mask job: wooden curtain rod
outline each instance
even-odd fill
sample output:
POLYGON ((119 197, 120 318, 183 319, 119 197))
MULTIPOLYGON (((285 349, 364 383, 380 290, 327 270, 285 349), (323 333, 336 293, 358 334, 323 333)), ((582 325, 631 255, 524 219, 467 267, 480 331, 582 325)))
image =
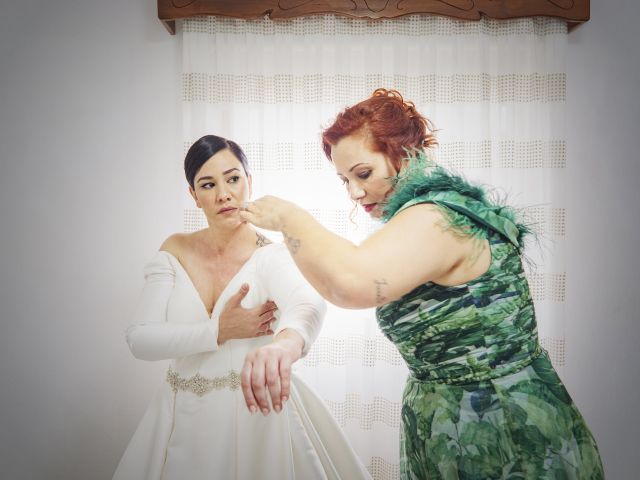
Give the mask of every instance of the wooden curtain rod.
POLYGON ((335 14, 371 20, 393 18, 411 14, 427 14, 445 16, 465 20, 478 20, 483 16, 494 19, 508 19, 535 16, 547 16, 565 19, 571 28, 590 19, 590 0, 158 0, 158 16, 170 33, 175 35, 175 20, 196 16, 224 16, 245 19, 254 19, 266 16, 272 19, 287 19, 319 14, 335 14))

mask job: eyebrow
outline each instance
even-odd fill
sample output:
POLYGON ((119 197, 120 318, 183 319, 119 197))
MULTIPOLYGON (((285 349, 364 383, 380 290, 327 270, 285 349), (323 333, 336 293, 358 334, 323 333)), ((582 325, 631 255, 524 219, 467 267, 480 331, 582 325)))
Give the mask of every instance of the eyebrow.
MULTIPOLYGON (((212 180, 214 179, 213 176, 204 176, 197 179, 197 182, 199 182, 202 180, 212 180)), ((225 175, 235 170, 237 171, 241 171, 237 168, 235 167, 233 168, 232 168, 223 172, 223 175, 225 175)))
MULTIPOLYGON (((353 166, 349 169, 349 172, 353 171, 354 169, 360 165, 364 164, 364 162, 361 162, 353 166)), ((343 175, 339 172, 335 173, 339 176, 341 176, 343 175)))

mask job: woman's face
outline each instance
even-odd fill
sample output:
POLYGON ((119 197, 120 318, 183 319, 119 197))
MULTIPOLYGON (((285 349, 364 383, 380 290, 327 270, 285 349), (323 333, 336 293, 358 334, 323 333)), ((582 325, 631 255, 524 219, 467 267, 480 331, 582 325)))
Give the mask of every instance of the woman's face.
POLYGON ((352 200, 357 201, 371 217, 378 218, 382 216, 383 210, 383 203, 393 190, 392 178, 398 173, 387 156, 372 149, 366 135, 358 133, 342 138, 332 147, 331 156, 338 175, 345 185, 352 200))
POLYGON ((251 192, 251 178, 247 176, 241 163, 229 149, 225 149, 218 152, 205 162, 197 173, 194 179, 194 188, 190 187, 190 191, 198 207, 202 208, 210 224, 228 224, 232 226, 243 222, 238 213, 243 202, 249 199, 251 192))

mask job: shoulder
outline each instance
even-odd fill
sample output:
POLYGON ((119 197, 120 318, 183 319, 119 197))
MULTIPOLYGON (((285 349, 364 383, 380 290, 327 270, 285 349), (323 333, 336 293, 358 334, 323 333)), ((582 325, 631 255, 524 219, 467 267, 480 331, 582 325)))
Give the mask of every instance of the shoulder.
POLYGON ((162 244, 159 249, 160 251, 164 251, 169 253, 179 260, 196 250, 197 241, 201 241, 202 230, 191 233, 175 233, 169 236, 162 244))
POLYGON ((286 246, 282 243, 274 243, 276 242, 265 245, 264 247, 260 247, 256 253, 258 268, 261 269, 272 269, 284 264, 293 263, 293 261, 286 246))
POLYGON ((380 230, 376 241, 393 247, 394 255, 406 257, 408 262, 412 257, 416 265, 420 265, 420 259, 415 258, 417 252, 423 251, 426 245, 431 255, 424 255, 423 260, 428 263, 430 269, 436 264, 438 272, 448 271, 455 266, 463 263, 465 259, 474 257, 474 251, 477 255, 478 238, 473 231, 467 229, 465 223, 457 222, 455 218, 451 218, 450 213, 446 208, 436 204, 417 202, 400 211, 380 230), (398 249, 398 245, 404 248, 398 249))
POLYGON ((385 225, 385 229, 410 229, 414 232, 425 231, 430 231, 434 227, 441 225, 444 218, 442 207, 431 202, 423 201, 424 202, 417 201, 405 206, 394 215, 385 225))
POLYGON ((277 243, 269 243, 257 249, 256 254, 257 255, 262 258, 269 259, 281 257, 288 255, 288 250, 286 246, 282 243, 277 243))
POLYGON ((256 244, 260 247, 264 247, 273 243, 270 239, 261 234, 260 232, 256 231, 256 244))
POLYGON ((405 230, 410 229, 414 235, 420 235, 424 231, 430 238, 435 235, 446 239, 458 241, 466 237, 469 241, 479 238, 486 238, 486 232, 474 220, 473 212, 461 211, 457 208, 453 208, 446 202, 431 198, 427 199, 416 198, 401 208, 388 222, 386 226, 392 229, 405 230))
POLYGON ((181 252, 185 247, 188 242, 188 234, 180 233, 176 233, 169 236, 160 246, 159 250, 167 252, 173 255, 174 257, 179 258, 181 252))
POLYGON ((446 262, 456 260, 459 254, 458 249, 452 247, 460 245, 460 239, 448 225, 447 218, 441 207, 432 203, 416 203, 400 211, 384 225, 379 234, 378 240, 393 246, 394 250, 400 255, 402 251, 411 256, 428 245, 431 252, 438 252, 438 257, 446 262), (406 248, 398 250, 397 246, 401 244, 406 248))
POLYGON ((416 209, 426 212, 434 212, 434 216, 438 214, 442 215, 444 207, 451 198, 451 194, 457 198, 460 196, 456 192, 444 191, 438 191, 436 192, 429 192, 415 196, 400 204, 396 202, 396 206, 391 210, 387 211, 386 216, 383 220, 388 222, 399 216, 404 214, 406 216, 408 211, 416 215, 416 209))
POLYGON ((185 254, 187 253, 193 244, 194 238, 194 234, 179 233, 175 233, 166 238, 153 258, 145 267, 145 276, 151 273, 164 273, 175 272, 176 268, 176 263, 180 263, 185 254))

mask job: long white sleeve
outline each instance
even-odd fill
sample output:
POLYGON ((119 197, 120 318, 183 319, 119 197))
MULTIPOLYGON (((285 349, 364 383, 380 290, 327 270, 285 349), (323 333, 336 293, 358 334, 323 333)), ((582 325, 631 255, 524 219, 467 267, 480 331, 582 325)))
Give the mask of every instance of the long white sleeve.
POLYGON ((267 247, 271 250, 263 257, 263 262, 259 270, 268 291, 268 298, 276 303, 280 312, 280 317, 274 335, 285 329, 293 329, 301 335, 304 341, 303 356, 307 354, 311 346, 319 334, 326 311, 326 302, 306 280, 302 275, 284 245, 280 244, 267 247))
POLYGON ((174 288, 176 272, 167 252, 161 251, 144 267, 145 284, 131 324, 126 331, 126 339, 132 353, 136 358, 149 361, 178 358, 198 353, 217 350, 218 320, 210 319, 193 322, 169 322, 168 315, 168 302, 174 288))

